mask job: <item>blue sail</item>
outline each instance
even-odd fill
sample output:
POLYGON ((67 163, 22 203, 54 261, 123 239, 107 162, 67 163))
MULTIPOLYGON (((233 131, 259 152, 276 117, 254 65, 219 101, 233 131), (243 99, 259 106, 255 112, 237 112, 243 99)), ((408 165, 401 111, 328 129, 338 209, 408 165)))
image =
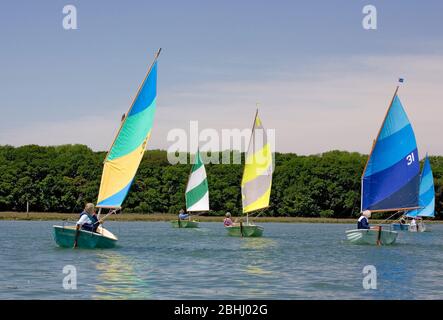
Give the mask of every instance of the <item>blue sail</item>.
POLYGON ((414 132, 398 96, 395 94, 372 150, 371 154, 362 177, 362 210, 391 211, 418 207, 418 199, 420 176, 420 168, 417 145, 414 132))
POLYGON ((426 155, 423 168, 421 176, 419 192, 419 203, 420 209, 414 210, 407 213, 407 216, 412 218, 417 216, 422 217, 435 217, 435 191, 434 186, 433 175, 429 159, 426 155))

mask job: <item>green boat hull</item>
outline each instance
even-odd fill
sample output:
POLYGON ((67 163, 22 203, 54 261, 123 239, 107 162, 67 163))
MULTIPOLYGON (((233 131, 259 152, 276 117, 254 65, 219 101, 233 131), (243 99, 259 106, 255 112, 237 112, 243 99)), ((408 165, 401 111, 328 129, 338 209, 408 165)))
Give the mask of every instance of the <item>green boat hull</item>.
POLYGON ((225 227, 228 232, 229 237, 230 236, 241 237, 261 237, 263 233, 264 229, 263 227, 257 225, 253 225, 251 224, 249 225, 243 225, 242 227, 238 226, 233 226, 225 227))
POLYGON ((380 245, 389 245, 394 244, 398 235, 397 231, 382 230, 380 236, 378 230, 370 229, 356 229, 354 230, 350 230, 346 231, 346 236, 350 243, 355 244, 360 244, 377 245, 378 239, 380 239, 380 245))
MULTIPOLYGON (((97 231, 101 233, 94 233, 89 231, 81 230, 79 231, 79 235, 77 239, 77 247, 80 248, 90 249, 101 248, 111 248, 115 247, 118 239, 109 231, 101 227, 97 231)), ((76 231, 75 226, 53 226, 54 232, 54 239, 57 244, 61 247, 66 248, 74 248, 74 243, 76 231)))
POLYGON ((172 227, 177 228, 199 228, 199 223, 198 221, 180 220, 180 222, 177 220, 173 220, 172 222, 171 220, 172 227))

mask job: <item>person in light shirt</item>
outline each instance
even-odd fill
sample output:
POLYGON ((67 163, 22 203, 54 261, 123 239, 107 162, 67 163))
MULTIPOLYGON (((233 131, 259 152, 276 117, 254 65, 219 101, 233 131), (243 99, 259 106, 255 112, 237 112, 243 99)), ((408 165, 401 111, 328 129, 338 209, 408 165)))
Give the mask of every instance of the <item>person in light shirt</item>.
POLYGON ((417 225, 416 220, 414 217, 411 221, 410 226, 411 231, 417 231, 417 225))
POLYGON ((225 216, 224 222, 224 226, 227 227, 231 226, 233 225, 233 221, 232 221, 230 212, 227 212, 225 216))
POLYGON ((96 232, 100 222, 99 221, 96 214, 94 204, 90 203, 87 203, 84 209, 80 215, 80 217, 76 224, 78 229, 86 230, 87 231, 96 232))

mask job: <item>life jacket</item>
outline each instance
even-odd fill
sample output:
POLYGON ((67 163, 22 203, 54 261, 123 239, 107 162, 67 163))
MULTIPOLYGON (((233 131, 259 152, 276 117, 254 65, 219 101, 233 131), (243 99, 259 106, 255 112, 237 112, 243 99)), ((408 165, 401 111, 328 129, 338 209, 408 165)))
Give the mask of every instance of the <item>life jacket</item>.
POLYGON ((85 223, 82 225, 82 229, 87 231, 96 232, 96 231, 98 227, 99 226, 97 217, 95 215, 91 215, 84 211, 80 214, 80 219, 83 215, 87 215, 91 223, 85 223))

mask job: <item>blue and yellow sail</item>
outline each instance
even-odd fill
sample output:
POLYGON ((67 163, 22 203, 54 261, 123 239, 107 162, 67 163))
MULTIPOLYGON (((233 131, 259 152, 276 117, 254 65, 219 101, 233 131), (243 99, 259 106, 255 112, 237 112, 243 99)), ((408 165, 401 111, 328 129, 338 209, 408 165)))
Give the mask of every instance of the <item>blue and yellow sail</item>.
POLYGON ((407 213, 408 217, 435 217, 435 190, 434 186, 433 175, 430 163, 428 156, 426 156, 423 167, 421 177, 419 191, 419 203, 420 209, 414 210, 407 213))
POLYGON ((272 182, 273 162, 271 146, 267 139, 266 133, 257 111, 254 122, 250 143, 245 158, 245 166, 241 183, 242 197, 243 213, 248 213, 257 210, 265 208, 269 206, 272 182))
POLYGON ((151 133, 156 106, 157 88, 157 60, 160 50, 159 50, 153 63, 138 92, 136 97, 133 102, 121 125, 120 129, 104 161, 104 166, 98 198, 97 207, 108 208, 120 208, 123 202, 126 197, 144 154, 145 149, 151 133))
POLYGON ((412 126, 408 118, 396 91, 374 145, 363 174, 362 181, 362 211, 366 210, 377 211, 393 211, 418 208, 418 196, 420 176, 420 169, 417 144, 412 126))

